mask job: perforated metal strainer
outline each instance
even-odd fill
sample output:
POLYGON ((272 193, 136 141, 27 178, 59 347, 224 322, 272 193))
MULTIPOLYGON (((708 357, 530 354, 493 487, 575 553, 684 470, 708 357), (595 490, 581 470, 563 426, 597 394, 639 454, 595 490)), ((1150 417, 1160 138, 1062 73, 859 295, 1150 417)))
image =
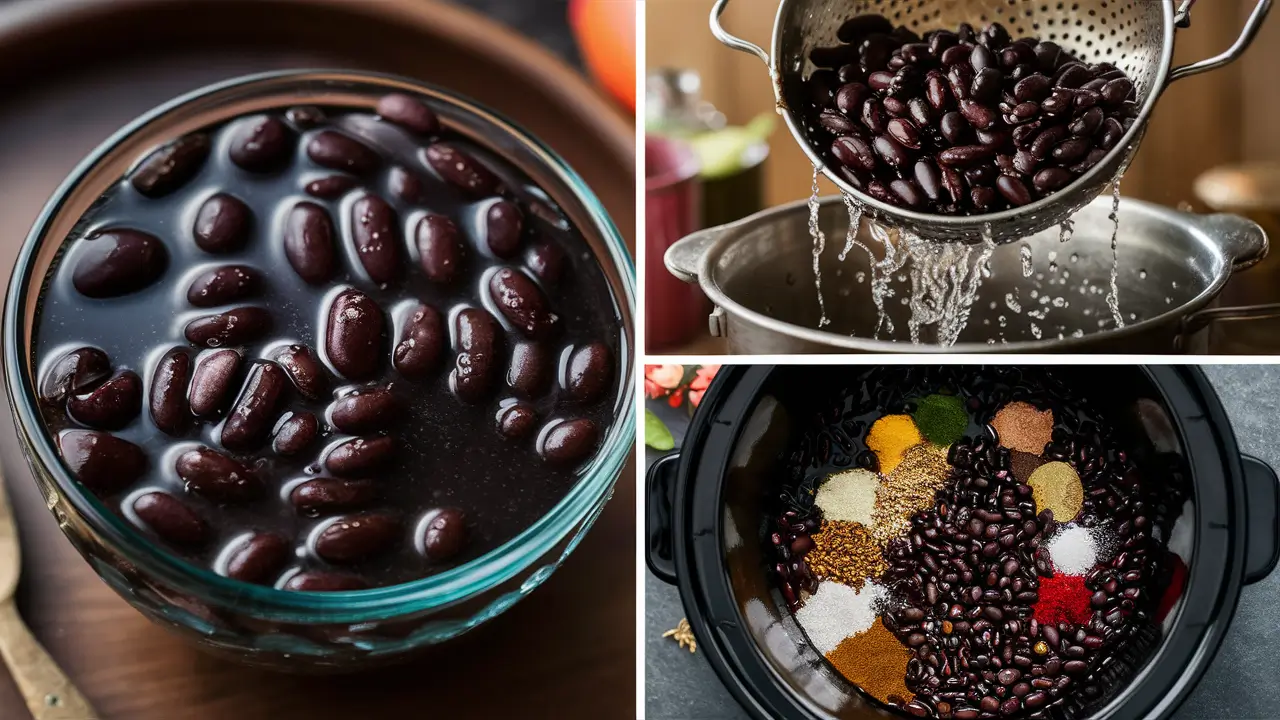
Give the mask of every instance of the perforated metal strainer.
POLYGON ((880 222, 936 240, 975 242, 988 232, 998 243, 1015 241, 1061 223, 1102 193, 1129 166, 1158 97, 1171 82, 1228 64, 1242 54, 1256 34, 1273 1, 1259 0, 1235 43, 1220 55, 1181 67, 1171 68, 1175 28, 1188 26, 1193 0, 1182 0, 1176 10, 1173 0, 781 0, 774 25, 771 52, 727 32, 719 22, 730 0, 717 0, 711 15, 711 29, 718 40, 734 49, 756 55, 769 67, 779 111, 802 149, 833 183, 865 207, 867 213, 880 222), (805 95, 804 80, 816 67, 808 58, 813 48, 838 45, 837 30, 847 18, 866 13, 881 14, 922 34, 935 28, 954 28, 965 21, 978 28, 992 22, 1002 23, 1013 37, 1035 37, 1056 42, 1086 62, 1109 62, 1126 72, 1135 84, 1140 112, 1134 125, 1105 158, 1071 184, 1045 198, 1019 208, 984 215, 952 216, 916 212, 884 203, 856 189, 829 168, 809 140, 802 113, 805 95))

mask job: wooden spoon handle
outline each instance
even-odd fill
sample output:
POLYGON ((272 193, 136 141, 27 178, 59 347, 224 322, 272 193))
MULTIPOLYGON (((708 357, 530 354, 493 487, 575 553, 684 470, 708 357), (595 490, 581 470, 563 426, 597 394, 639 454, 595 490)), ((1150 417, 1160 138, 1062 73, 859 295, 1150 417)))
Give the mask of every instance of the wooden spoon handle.
POLYGON ((13 599, 0 602, 0 652, 25 700, 34 720, 96 720, 99 716, 33 636, 21 618, 13 599))

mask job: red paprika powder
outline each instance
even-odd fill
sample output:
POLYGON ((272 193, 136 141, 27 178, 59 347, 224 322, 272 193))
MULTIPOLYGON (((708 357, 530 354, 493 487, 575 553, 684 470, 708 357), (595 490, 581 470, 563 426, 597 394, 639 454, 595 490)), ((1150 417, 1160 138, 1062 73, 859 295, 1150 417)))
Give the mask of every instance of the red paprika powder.
POLYGON ((1040 581, 1038 601, 1034 607, 1034 617, 1041 625, 1050 624, 1067 623, 1077 625, 1085 624, 1090 620, 1092 613, 1090 604, 1091 594, 1085 585, 1085 577, 1060 573, 1040 581))

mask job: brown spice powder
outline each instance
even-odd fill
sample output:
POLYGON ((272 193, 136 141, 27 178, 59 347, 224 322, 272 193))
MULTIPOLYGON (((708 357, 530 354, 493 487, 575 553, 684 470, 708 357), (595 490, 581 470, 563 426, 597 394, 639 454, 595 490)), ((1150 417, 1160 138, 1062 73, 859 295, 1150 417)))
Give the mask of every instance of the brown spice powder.
POLYGON ((946 484, 952 468, 947 460, 947 448, 923 443, 906 450, 898 467, 883 482, 877 493, 871 529, 872 538, 881 546, 909 531, 911 517, 914 513, 934 507, 936 492, 946 484))
POLYGON ((996 414, 991 423, 1000 437, 1001 445, 1007 448, 1036 455, 1042 454, 1045 446, 1051 441, 1054 418, 1051 410, 1040 411, 1031 404, 1019 400, 1003 406, 996 414))
POLYGON ((866 580, 880 576, 888 567, 881 549, 861 523, 823 520, 818 533, 812 536, 815 546, 804 559, 817 578, 845 584, 860 592, 866 580))
POLYGON ((912 700, 914 696, 905 685, 906 669, 912 654, 884 625, 878 617, 868 630, 845 639, 836 648, 826 655, 827 660, 847 679, 878 700, 887 704, 900 706, 912 700))
POLYGON ((1027 483, 1035 470, 1047 462, 1042 456, 1015 450, 1010 452, 1010 458, 1011 468, 1014 478, 1020 482, 1027 483))

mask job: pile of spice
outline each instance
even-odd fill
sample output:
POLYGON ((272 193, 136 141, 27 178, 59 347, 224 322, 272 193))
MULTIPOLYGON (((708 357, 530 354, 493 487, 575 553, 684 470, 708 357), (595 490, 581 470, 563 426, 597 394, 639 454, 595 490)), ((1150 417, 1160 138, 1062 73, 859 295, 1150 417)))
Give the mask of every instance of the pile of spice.
POLYGON ((1073 625, 1082 625, 1089 622, 1092 614, 1091 603, 1091 592, 1086 586, 1083 576, 1059 573, 1040 582, 1039 597, 1034 607, 1034 618, 1042 625, 1057 625, 1064 622, 1073 625))
POLYGON ((1055 520, 1066 523, 1075 519, 1082 509, 1084 497, 1082 484, 1079 476, 1073 467, 1065 462, 1056 461, 1043 464, 1035 470, 1025 482, 1032 488, 1034 500, 1041 511, 1050 510, 1055 520))
POLYGON ((880 482, 879 476, 871 471, 859 468, 838 473, 831 476, 818 488, 814 502, 826 520, 859 523, 865 526, 871 524, 873 511, 880 482))
POLYGON ((952 468, 947 460, 947 448, 923 444, 918 444, 908 449, 877 495, 870 532, 877 543, 883 546, 893 539, 904 535, 910 527, 910 519, 913 514, 934 504, 935 493, 946 485, 952 468))
POLYGON ((912 415, 916 425, 921 433, 930 443, 940 446, 949 446, 961 439, 968 427, 969 417, 960 398, 953 395, 931 394, 917 401, 916 409, 912 415))
POLYGON ((1046 445, 1051 442, 1054 419, 1052 410, 1040 410, 1027 402, 1015 401, 1004 406, 994 416, 991 425, 999 435, 1001 445, 1005 448, 1041 456, 1046 445))
POLYGON ((811 572, 821 580, 833 581, 859 589, 868 578, 878 577, 886 567, 881 549, 862 524, 854 522, 823 520, 820 531, 812 536, 814 546, 805 557, 811 572))
POLYGON ((863 691, 882 702, 901 707, 912 701, 915 696, 907 689, 904 678, 913 654, 885 626, 882 619, 876 618, 869 628, 844 640, 832 651, 825 654, 828 661, 846 678, 860 687, 863 691))
POLYGON ((1074 525, 1067 525, 1052 536, 1047 545, 1047 554, 1055 572, 1073 575, 1086 575, 1097 565, 1111 545, 1111 538, 1100 530, 1074 525))
POLYGON ((809 597, 802 608, 795 613, 796 620, 804 629, 812 645, 824 655, 833 652, 846 639, 865 632, 877 622, 881 604, 885 601, 887 594, 883 587, 873 582, 866 583, 859 591, 838 582, 821 582, 816 593, 809 597))
POLYGON ((906 451, 920 444, 924 439, 910 415, 886 415, 875 421, 870 428, 866 437, 865 444, 878 458, 880 472, 887 475, 892 473, 902 461, 906 451))

